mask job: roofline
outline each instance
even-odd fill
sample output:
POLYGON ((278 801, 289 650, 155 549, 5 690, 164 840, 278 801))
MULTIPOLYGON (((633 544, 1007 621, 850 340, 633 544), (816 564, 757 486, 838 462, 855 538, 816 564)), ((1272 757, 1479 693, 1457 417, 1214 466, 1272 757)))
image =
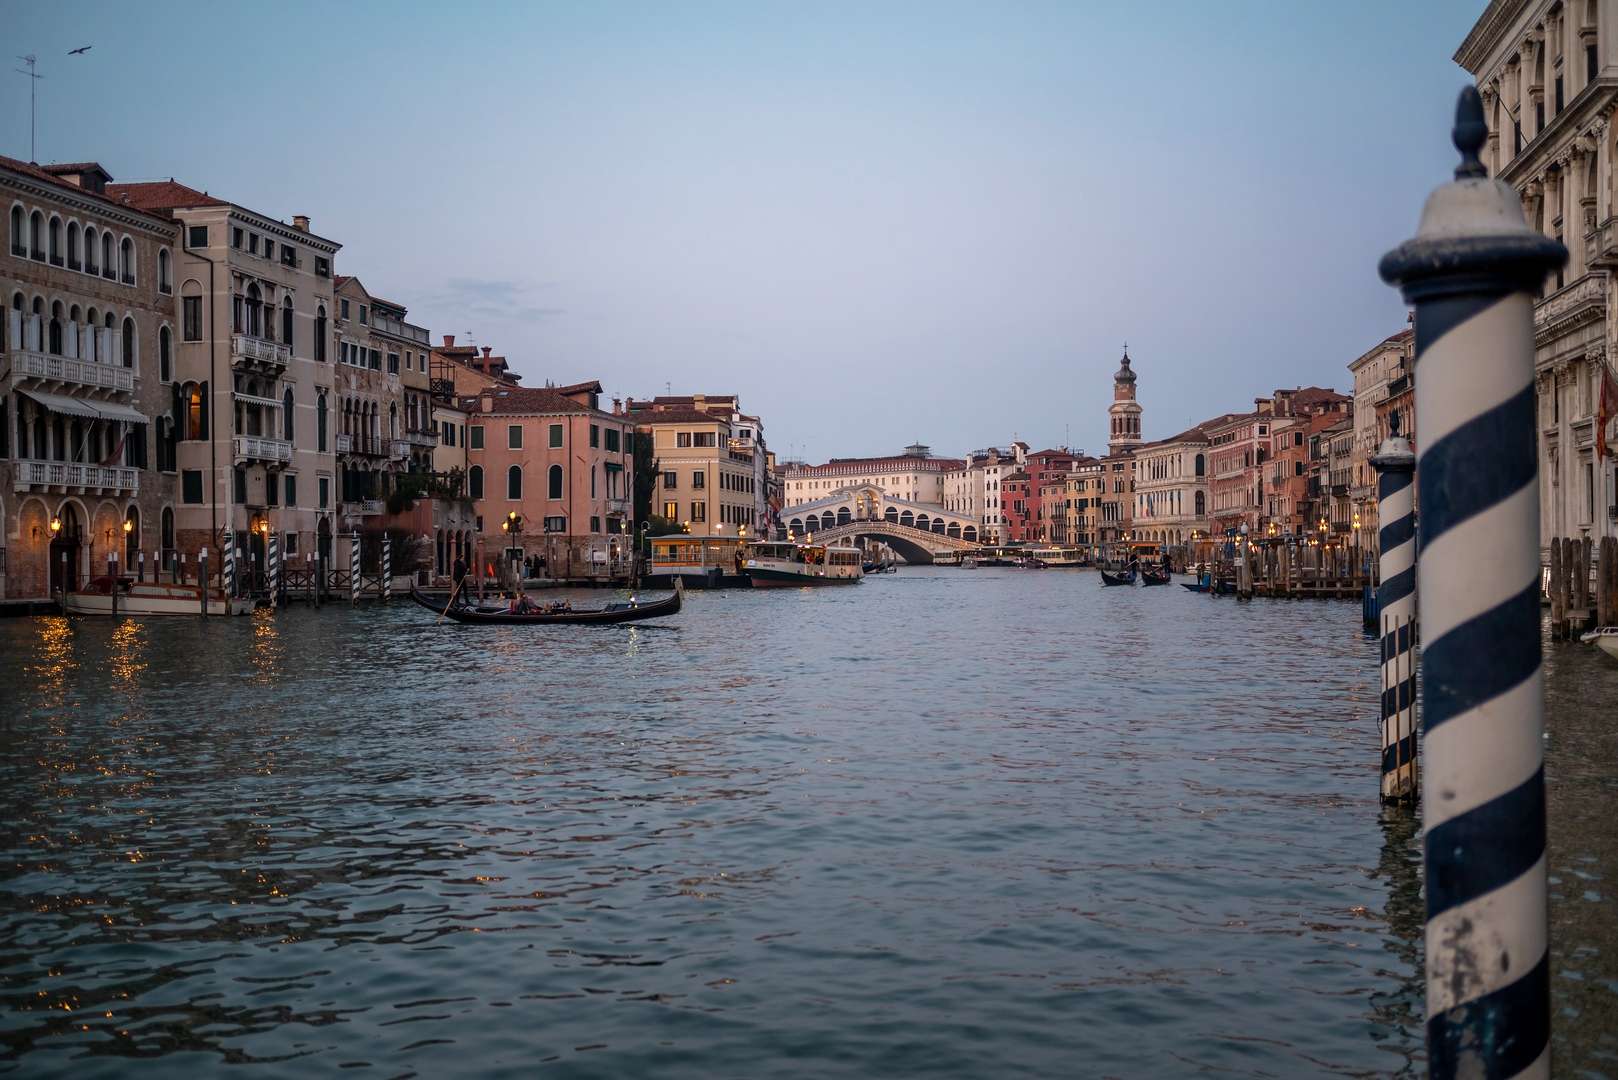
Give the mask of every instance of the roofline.
POLYGON ((155 231, 161 230, 172 235, 176 226, 161 215, 112 200, 104 196, 58 179, 44 180, 0 162, 0 168, 9 177, 15 178, 17 186, 35 191, 42 198, 56 197, 75 202, 108 216, 127 215, 127 223, 155 231))

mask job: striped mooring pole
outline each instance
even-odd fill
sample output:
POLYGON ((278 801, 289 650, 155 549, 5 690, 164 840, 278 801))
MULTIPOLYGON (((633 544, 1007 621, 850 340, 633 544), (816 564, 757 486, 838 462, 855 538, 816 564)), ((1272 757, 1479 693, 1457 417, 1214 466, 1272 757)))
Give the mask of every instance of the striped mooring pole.
POLYGON ((381 544, 381 570, 382 574, 381 589, 381 598, 384 603, 389 603, 391 599, 391 540, 385 537, 381 544))
POLYGON ((1380 629, 1382 755, 1381 796, 1384 802, 1416 799, 1415 670, 1411 661, 1416 632, 1415 456, 1407 440, 1399 432, 1399 415, 1390 415, 1390 434, 1369 463, 1378 471, 1379 567, 1378 605, 1380 629))
POLYGON ((357 605, 361 584, 361 538, 357 532, 351 535, 351 554, 350 597, 351 605, 357 605))
POLYGON ((278 594, 280 563, 278 545, 278 537, 276 533, 271 532, 267 534, 267 583, 270 607, 272 611, 276 608, 278 594))
POLYGON ((1527 225, 1517 191, 1489 176, 1478 155, 1488 133, 1477 89, 1461 92, 1453 138, 1463 157, 1454 179, 1427 198, 1416 237, 1384 256, 1379 271, 1414 306, 1421 567, 1423 774, 1426 918, 1425 935, 1427 1041, 1430 1077, 1548 1077, 1550 1037, 1538 497, 1533 305, 1548 273, 1567 260, 1564 246, 1527 225))
POLYGON ((232 536, 227 532, 221 536, 221 586, 227 597, 234 596, 236 582, 234 544, 232 536))

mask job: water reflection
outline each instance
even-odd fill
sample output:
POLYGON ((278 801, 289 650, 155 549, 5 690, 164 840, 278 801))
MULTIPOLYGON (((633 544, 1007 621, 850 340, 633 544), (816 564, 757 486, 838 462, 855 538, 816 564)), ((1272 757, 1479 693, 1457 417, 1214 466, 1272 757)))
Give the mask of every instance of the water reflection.
POLYGON ((1351 604, 1256 603, 1100 589, 1090 574, 912 571, 829 592, 693 594, 675 625, 478 633, 406 607, 302 610, 230 620, 0 625, 0 684, 24 688, 0 718, 0 1066, 79 1075, 168 1076, 183 1062, 234 1062, 272 1076, 367 1066, 387 1074, 502 1076, 550 1059, 579 1075, 844 1074, 1181 1076, 1194 1067, 1242 1075, 1407 1075, 1419 1068, 1420 904, 1415 823, 1378 811, 1374 655, 1351 604))

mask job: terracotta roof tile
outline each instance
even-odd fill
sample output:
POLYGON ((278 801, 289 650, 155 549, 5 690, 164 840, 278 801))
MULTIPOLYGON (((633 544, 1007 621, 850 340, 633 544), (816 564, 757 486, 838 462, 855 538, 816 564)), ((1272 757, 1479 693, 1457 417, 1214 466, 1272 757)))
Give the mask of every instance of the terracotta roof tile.
MULTIPOLYGON (((492 411, 497 414, 545 414, 562 413, 585 414, 601 412, 565 397, 552 388, 532 387, 512 387, 508 389, 496 389, 492 395, 494 406, 492 411)), ((479 397, 474 396, 467 399, 474 414, 482 411, 479 397)))
MULTIPOLYGON (((128 210, 136 210, 167 222, 164 216, 152 213, 146 208, 134 203, 129 203, 80 187, 76 184, 61 178, 35 164, 0 155, 0 167, 8 168, 36 179, 62 188, 69 192, 128 210)), ((116 185, 107 185, 108 192, 116 185)))
POLYGON ((172 180, 141 183, 119 184, 107 184, 106 190, 111 201, 155 213, 181 207, 230 205, 227 201, 215 198, 172 180))

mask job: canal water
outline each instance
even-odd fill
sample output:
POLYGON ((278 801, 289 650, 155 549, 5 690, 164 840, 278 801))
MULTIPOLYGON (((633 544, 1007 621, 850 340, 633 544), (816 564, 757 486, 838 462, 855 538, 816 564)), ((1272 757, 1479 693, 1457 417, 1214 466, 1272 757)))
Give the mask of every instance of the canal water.
MULTIPOLYGON (((668 623, 596 628, 466 628, 406 604, 282 612, 232 620, 6 620, 0 636, 0 1075, 95 1077, 939 1076, 943 1077, 1420 1076, 1420 833, 1415 815, 1378 806, 1377 667, 1355 603, 1216 599, 1175 589, 1101 589, 1093 572, 915 568, 840 589, 700 592, 668 623)), ((1552 797, 1559 1063, 1618 1078, 1611 915, 1613 724, 1618 668, 1573 645, 1553 656, 1552 797)))

